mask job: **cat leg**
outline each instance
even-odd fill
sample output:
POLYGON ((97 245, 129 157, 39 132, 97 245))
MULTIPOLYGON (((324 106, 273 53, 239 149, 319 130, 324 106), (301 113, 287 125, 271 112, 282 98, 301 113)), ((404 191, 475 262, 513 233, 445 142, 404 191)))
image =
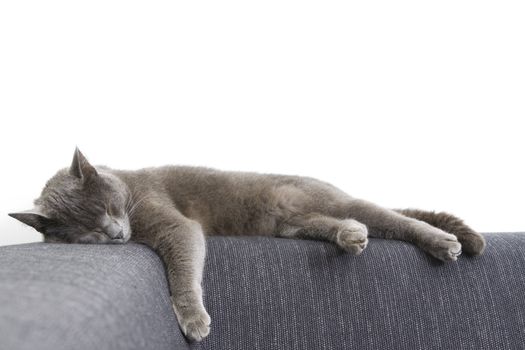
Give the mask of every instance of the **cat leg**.
POLYGON ((444 212, 435 213, 435 212, 412 209, 395 209, 395 211, 409 217, 423 221, 444 231, 454 234, 462 245, 463 251, 471 255, 478 255, 482 254, 486 246, 486 242, 482 235, 472 229, 459 218, 451 214, 444 212))
POLYGON ((165 264, 171 295, 173 307, 181 329, 189 340, 200 341, 209 334, 211 320, 204 307, 201 285, 205 258, 205 238, 200 225, 196 222, 185 217, 167 204, 163 206, 152 203, 142 207, 147 209, 136 213, 142 223, 134 240, 147 245, 156 251, 165 264), (147 236, 139 233, 148 232, 147 236))
POLYGON ((461 245, 457 237, 425 222, 405 216, 399 213, 360 199, 352 199, 345 206, 348 217, 358 220, 367 225, 371 233, 375 237, 401 240, 410 242, 416 245, 426 252, 438 259, 444 261, 455 261, 461 253, 461 245))
POLYGON ((353 219, 346 219, 342 220, 319 214, 311 214, 295 216, 284 223, 278 229, 277 236, 284 237, 289 237, 326 240, 334 243, 343 249, 356 255, 358 255, 365 249, 368 242, 368 231, 365 225, 353 219))
POLYGON ((198 223, 186 223, 179 225, 174 225, 166 230, 159 238, 156 249, 165 262, 172 296, 173 307, 183 333, 191 340, 199 341, 208 335, 211 320, 204 307, 201 284, 205 257, 205 237, 198 223))

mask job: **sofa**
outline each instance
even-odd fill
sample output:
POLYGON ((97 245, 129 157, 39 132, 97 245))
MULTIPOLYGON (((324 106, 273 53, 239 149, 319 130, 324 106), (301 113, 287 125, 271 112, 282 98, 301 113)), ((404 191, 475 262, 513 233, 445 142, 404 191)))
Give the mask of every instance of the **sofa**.
POLYGON ((401 241, 372 239, 362 255, 354 256, 344 253, 332 244, 317 241, 256 237, 209 237, 207 244, 207 256, 203 284, 205 304, 212 319, 210 335, 201 343, 188 343, 179 329, 170 301, 164 266, 156 254, 146 246, 134 243, 119 245, 76 245, 37 243, 0 247, 0 350, 121 349, 475 349, 525 349, 525 233, 486 233, 487 247, 484 255, 477 257, 461 256, 457 262, 441 263, 412 245, 401 241))

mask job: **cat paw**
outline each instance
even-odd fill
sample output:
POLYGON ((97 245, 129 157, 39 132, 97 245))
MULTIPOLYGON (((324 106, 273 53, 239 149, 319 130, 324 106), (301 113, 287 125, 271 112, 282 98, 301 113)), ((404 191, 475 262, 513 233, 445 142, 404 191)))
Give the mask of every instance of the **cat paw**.
POLYGON ((473 256, 480 255, 484 252, 486 245, 484 237, 465 224, 462 220, 448 213, 443 212, 435 214, 435 218, 440 220, 441 229, 456 236, 461 244, 463 252, 473 256))
POLYGON ((366 247, 368 243, 368 232, 367 227, 363 224, 354 220, 350 219, 345 221, 345 227, 338 231, 336 241, 339 247, 352 254, 357 255, 361 254, 366 247))
POLYGON ((449 234, 442 234, 437 237, 429 242, 427 250, 429 254, 442 261, 456 261, 459 256, 462 252, 462 247, 456 236, 449 234))
POLYGON ((204 339, 210 332, 210 328, 211 318, 205 310, 197 310, 194 312, 186 312, 183 317, 178 317, 179 324, 182 331, 187 338, 191 341, 200 341, 204 339))

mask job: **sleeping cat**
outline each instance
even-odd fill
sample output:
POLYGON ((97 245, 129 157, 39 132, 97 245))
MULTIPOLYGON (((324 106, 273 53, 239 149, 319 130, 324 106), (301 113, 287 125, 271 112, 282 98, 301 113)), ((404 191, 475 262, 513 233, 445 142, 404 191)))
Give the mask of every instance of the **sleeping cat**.
POLYGON ((165 263, 175 312, 183 332, 191 340, 201 340, 209 334, 210 318, 203 305, 201 284, 205 255, 205 235, 257 235, 326 240, 355 255, 360 254, 368 244, 368 231, 374 237, 403 240, 413 243, 432 256, 443 261, 455 261, 462 251, 472 255, 482 254, 485 246, 484 238, 452 215, 414 210, 389 210, 360 199, 353 198, 330 184, 306 177, 220 171, 206 168, 170 166, 132 171, 116 170, 101 166, 93 167, 77 148, 71 166, 60 171, 48 181, 31 211, 8 214, 44 234, 44 242, 77 243, 124 243, 130 240, 148 245, 158 253, 165 263))

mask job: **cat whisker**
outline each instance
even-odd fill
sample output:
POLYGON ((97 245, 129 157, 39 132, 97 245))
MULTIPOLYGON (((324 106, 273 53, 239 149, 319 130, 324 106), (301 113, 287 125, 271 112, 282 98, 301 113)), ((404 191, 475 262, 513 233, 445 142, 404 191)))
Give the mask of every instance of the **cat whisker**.
POLYGON ((125 212, 128 212, 131 208, 133 202, 133 198, 134 194, 131 192, 129 196, 127 197, 125 205, 125 212))
POLYGON ((128 213, 133 210, 133 208, 136 202, 135 199, 136 195, 134 192, 130 192, 130 195, 129 195, 127 200, 125 209, 127 213, 128 213))
POLYGON ((139 207, 140 204, 144 202, 143 201, 151 197, 146 195, 139 200, 134 203, 128 211, 128 216, 131 218, 136 211, 139 207))

